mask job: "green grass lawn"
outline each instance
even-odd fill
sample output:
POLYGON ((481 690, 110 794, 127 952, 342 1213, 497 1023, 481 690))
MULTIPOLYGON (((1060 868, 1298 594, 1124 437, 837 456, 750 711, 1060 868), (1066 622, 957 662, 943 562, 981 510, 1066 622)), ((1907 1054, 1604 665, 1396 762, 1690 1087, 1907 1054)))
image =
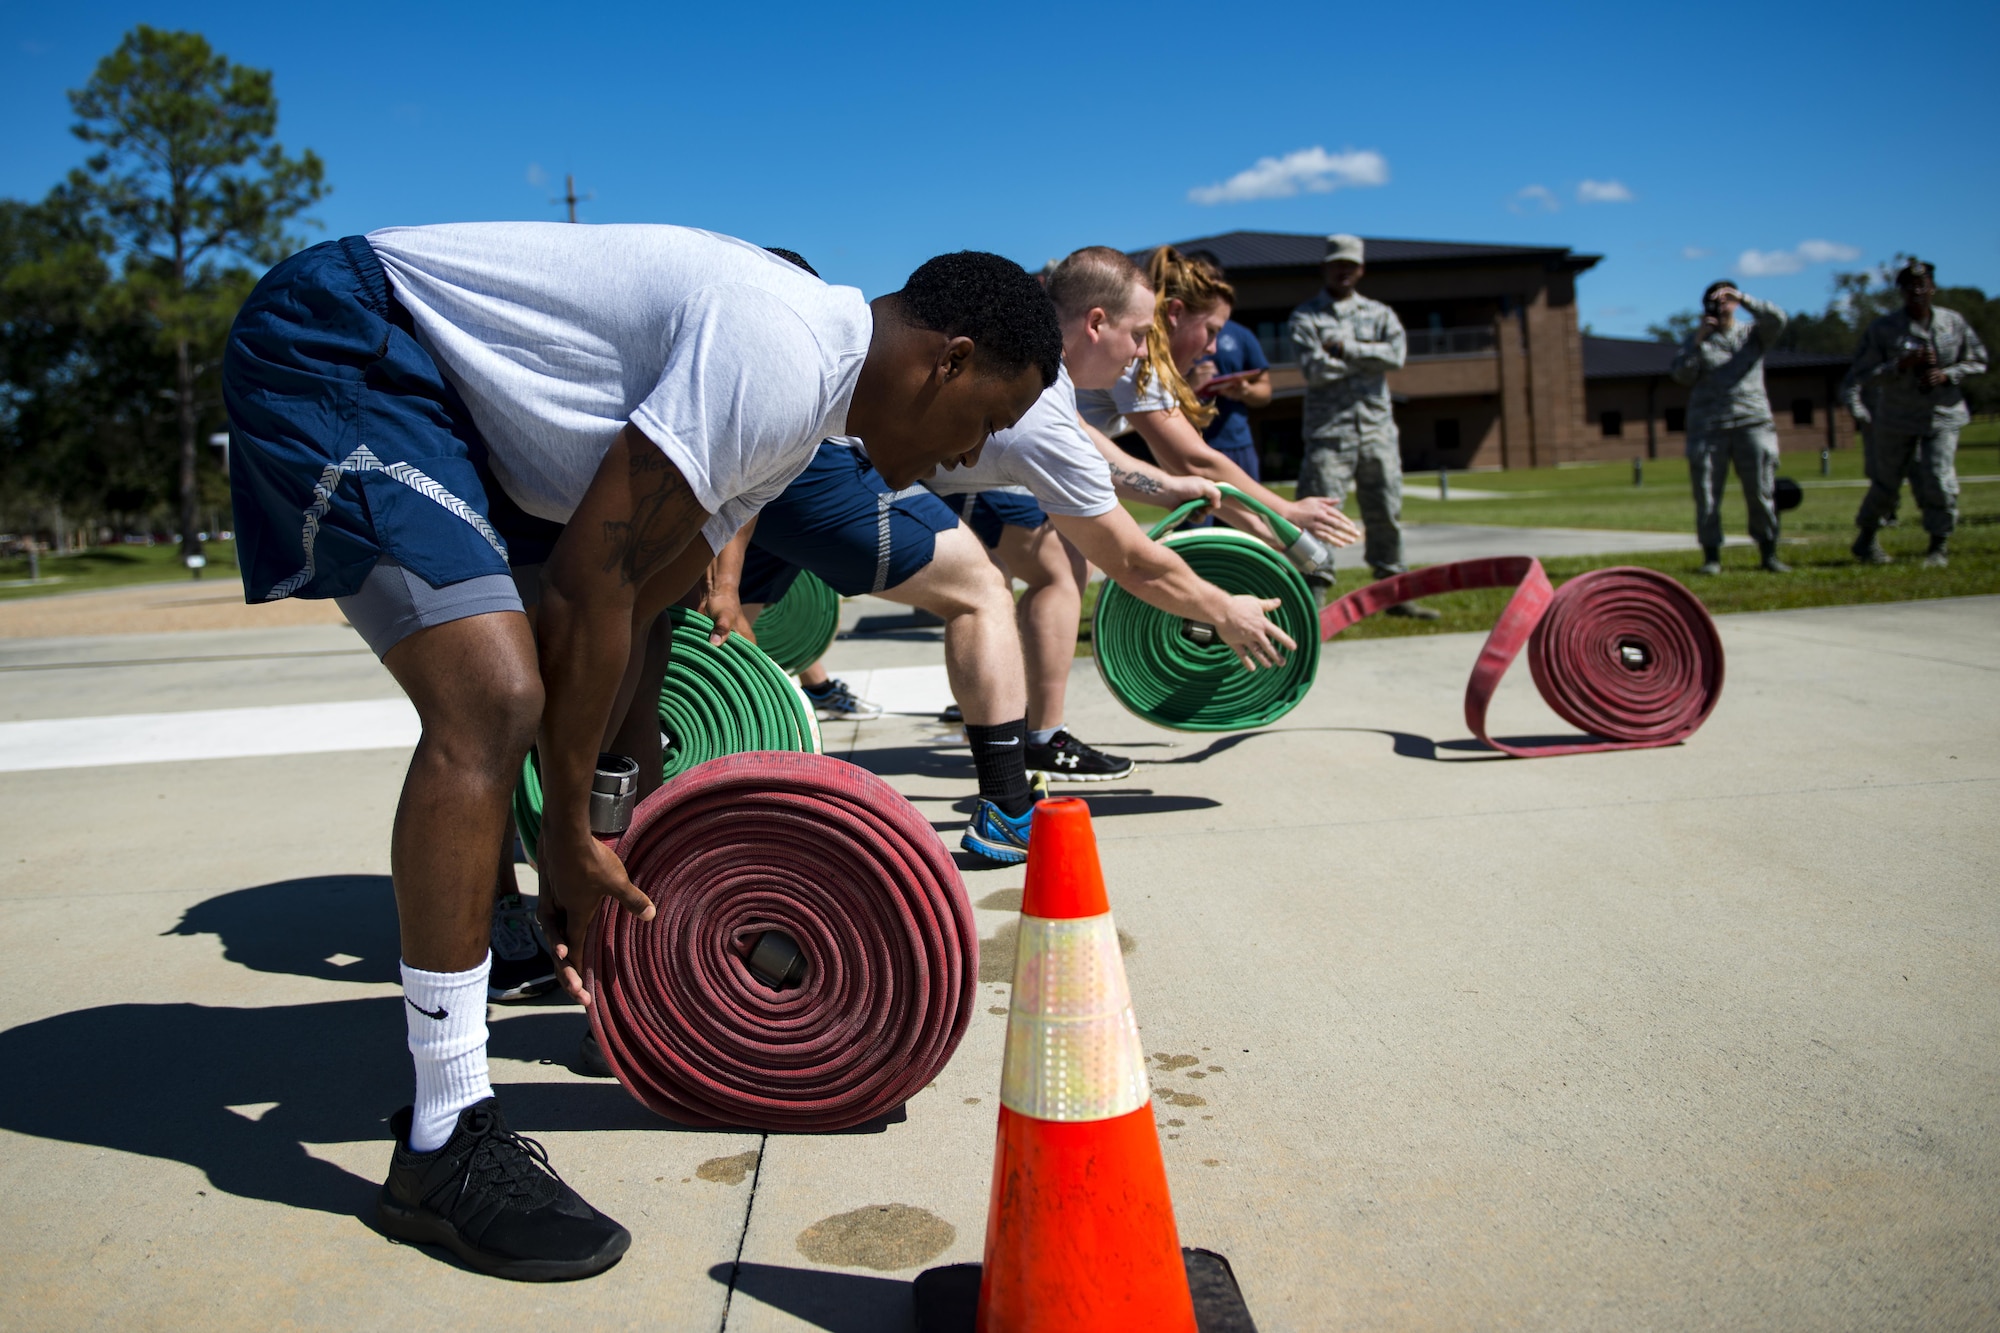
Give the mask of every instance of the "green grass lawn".
MULTIPOLYGON (((1960 517, 1948 569, 1928 570, 1918 563, 1928 544, 1915 503, 1905 488, 1899 527, 1883 530, 1881 543, 1897 562, 1887 567, 1860 567, 1849 554, 1855 511, 1863 494, 1859 448, 1834 451, 1829 477, 1821 477, 1816 453, 1785 454, 1780 472, 1799 481, 1806 491, 1802 505, 1783 516, 1783 558, 1794 567, 1789 576, 1762 573, 1753 548, 1725 549, 1723 575, 1709 579, 1694 573, 1701 556, 1695 551, 1552 559, 1543 564, 1556 585, 1590 569, 1632 564, 1665 572, 1689 586, 1715 614, 2000 593, 2000 481, 1964 482, 1970 476, 2000 477, 2000 419, 1976 422, 1962 435, 1958 463, 1961 478, 1960 517)), ((1642 485, 1633 486, 1631 462, 1451 474, 1453 488, 1502 493, 1493 498, 1405 499, 1405 522, 1692 532, 1693 510, 1684 457, 1647 460, 1642 485)), ((1508 589, 1446 595, 1426 603, 1444 614, 1435 623, 1373 617, 1345 631, 1343 637, 1363 638, 1490 629, 1510 593, 1508 589)), ((1723 513, 1725 532, 1741 536, 1747 524, 1740 488, 1733 477, 1723 513)), ((1335 594, 1349 592, 1370 579, 1366 570, 1344 572, 1335 594)), ((1412 473, 1408 483, 1435 485, 1435 473, 1412 473)), ((1133 507, 1142 524, 1157 520, 1160 511, 1133 507)), ((1095 587, 1086 598, 1086 609, 1094 605, 1095 587)), ((1290 484, 1273 487, 1289 496, 1290 484)))
MULTIPOLYGON (((0 558, 0 586, 0 599, 40 596, 140 583, 189 580, 189 573, 181 563, 178 546, 164 544, 153 546, 109 546, 63 556, 43 554, 40 561, 41 582, 27 586, 30 564, 26 556, 0 558)), ((211 541, 203 544, 208 563, 202 572, 204 581, 238 582, 238 572, 233 542, 211 541)))

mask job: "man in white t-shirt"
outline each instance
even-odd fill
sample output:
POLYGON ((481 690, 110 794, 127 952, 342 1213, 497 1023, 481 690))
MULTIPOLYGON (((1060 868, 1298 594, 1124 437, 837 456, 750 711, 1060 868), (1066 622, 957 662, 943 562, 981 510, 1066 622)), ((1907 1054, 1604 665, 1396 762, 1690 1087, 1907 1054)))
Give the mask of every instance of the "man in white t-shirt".
POLYGON ((980 448, 994 428, 1015 422, 1057 376, 1061 336, 1040 286, 1009 260, 970 252, 934 258, 873 304, 740 240, 676 227, 476 224, 389 230, 314 246, 268 272, 237 317, 224 360, 238 547, 248 600, 334 596, 415 704, 423 726, 398 809, 391 854, 417 1100, 393 1119, 397 1139, 377 1218, 391 1236, 447 1246, 478 1270, 526 1280, 589 1276, 622 1256, 630 1234, 577 1197, 503 1121, 487 1080, 485 1013, 492 889, 510 792, 537 729, 544 787, 542 914, 567 990, 587 1005, 576 964, 591 918, 605 898, 646 918, 653 908, 589 827, 589 786, 611 719, 624 717, 636 676, 635 634, 699 580, 714 551, 805 465, 826 435, 860 437, 885 476, 901 485, 980 448), (539 617, 531 630, 508 570, 514 519, 526 545, 559 524, 542 569, 539 617))
POLYGON ((1103 753, 1069 735, 1063 724, 1065 689, 1076 643, 1085 560, 1142 600, 1173 615, 1213 625, 1249 669, 1278 664, 1295 641, 1265 615, 1281 603, 1231 593, 1199 577, 1172 548, 1149 539, 1117 499, 1174 507, 1191 500, 1220 501, 1217 484, 1202 477, 1177 476, 1131 457, 1079 418, 1077 400, 1083 390, 1107 388, 1143 351, 1155 300, 1143 274, 1127 255, 1107 247, 1089 247, 1071 254, 1049 274, 1046 285, 1064 334, 1064 372, 1012 429, 996 432, 975 461, 942 467, 924 483, 942 495, 977 493, 1004 487, 1023 487, 1049 516, 1040 540, 1066 543, 1075 562, 1072 579, 1048 581, 1020 601, 1019 618, 1029 679, 1031 766, 1059 781, 1115 780, 1130 773, 1131 761, 1103 753))

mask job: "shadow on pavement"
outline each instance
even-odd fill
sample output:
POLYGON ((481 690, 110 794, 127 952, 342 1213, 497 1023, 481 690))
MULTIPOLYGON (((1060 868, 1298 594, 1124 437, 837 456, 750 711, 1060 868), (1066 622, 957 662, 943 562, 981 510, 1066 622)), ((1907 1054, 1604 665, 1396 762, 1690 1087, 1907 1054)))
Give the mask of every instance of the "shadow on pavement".
POLYGON ((394 897, 389 876, 355 874, 313 877, 276 882, 217 895, 188 909, 169 935, 188 936, 212 934, 220 938, 226 959, 255 971, 363 983, 399 983, 400 946, 394 897))
POLYGON ((938 746, 910 745, 855 749, 843 757, 877 776, 907 776, 965 780, 975 776, 974 764, 963 741, 938 746))
MULTIPOLYGON (((1221 807, 1222 802, 1207 797, 1179 795, 1160 795, 1146 788, 1113 791, 1093 790, 1082 784, 1056 784, 1050 791, 1051 797, 1076 797, 1085 800, 1093 818, 1194 811, 1221 807)), ((952 809, 969 816, 976 807, 977 797, 963 797, 953 802, 952 809)))
MULTIPOLYGON (((303 1145, 380 1140, 383 1169, 389 1153, 387 1116, 412 1096, 401 997, 380 997, 302 1005, 241 1009, 185 1004, 125 1004, 75 1011, 0 1032, 0 1066, 8 1070, 8 1086, 0 1104, 0 1129, 186 1163, 205 1172, 213 1187, 236 1195, 338 1214, 371 1217, 378 1181, 363 1179, 311 1155, 303 1145)), ((637 1104, 616 1083, 505 1084, 496 1089, 513 1127, 523 1132, 678 1130, 637 1104)), ((530 1011, 492 1024, 493 1054, 530 1061, 566 1054, 577 1043, 581 1021, 575 1012, 530 1011)))
MULTIPOLYGON (((1451 763, 1505 761, 1514 757, 1492 749, 1474 737, 1448 741, 1436 741, 1416 734, 1376 728, 1331 728, 1361 734, 1383 735, 1393 740, 1393 753, 1400 757, 1451 763), (1465 754, 1463 759, 1446 757, 1441 751, 1465 754)), ((1519 747, 1553 746, 1588 743, 1602 739, 1588 734, 1566 734, 1561 735, 1507 736, 1496 738, 1506 744, 1519 747)))
POLYGON ((914 1320, 913 1283, 904 1280, 749 1262, 715 1264, 708 1272, 713 1281, 731 1287, 737 1294, 750 1296, 829 1333, 879 1333, 910 1328, 914 1320))

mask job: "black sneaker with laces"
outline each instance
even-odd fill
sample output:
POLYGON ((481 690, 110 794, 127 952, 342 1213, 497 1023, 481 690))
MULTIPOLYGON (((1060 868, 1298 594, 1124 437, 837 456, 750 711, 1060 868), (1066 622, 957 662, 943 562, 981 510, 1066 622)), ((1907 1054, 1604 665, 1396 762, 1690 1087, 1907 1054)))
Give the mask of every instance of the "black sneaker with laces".
POLYGON ((628 1250, 630 1232, 589 1205, 550 1168, 542 1145, 509 1130, 493 1097, 462 1110, 451 1138, 435 1152, 417 1154, 408 1147, 413 1108, 400 1109, 390 1121, 396 1138, 390 1173, 378 1197, 377 1221, 385 1233, 404 1242, 444 1245, 470 1266, 489 1275, 524 1281, 556 1281, 589 1277, 611 1266, 628 1250))
POLYGON ((534 911, 519 894, 508 894, 495 901, 490 934, 491 963, 489 974, 489 1000, 499 1003, 514 1002, 536 998, 554 989, 557 983, 555 963, 543 944, 534 911))
POLYGON ((884 710, 880 705, 856 696, 844 680, 832 678, 817 689, 801 686, 802 690, 815 709, 817 718, 822 721, 848 721, 869 720, 880 717, 884 710))
POLYGON ((1132 760, 1103 752, 1079 740, 1063 728, 1056 731, 1047 744, 1038 745, 1030 741, 1026 749, 1026 764, 1031 774, 1038 773, 1055 782, 1096 782, 1120 780, 1130 775, 1134 767, 1132 760))

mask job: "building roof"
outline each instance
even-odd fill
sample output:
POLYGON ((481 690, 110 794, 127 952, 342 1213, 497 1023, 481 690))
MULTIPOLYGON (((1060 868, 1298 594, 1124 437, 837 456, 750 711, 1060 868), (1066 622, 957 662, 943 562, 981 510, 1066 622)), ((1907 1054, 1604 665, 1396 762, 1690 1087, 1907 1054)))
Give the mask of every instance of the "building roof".
MULTIPOLYGON (((1677 345, 1653 340, 1585 335, 1583 341, 1584 379, 1630 378, 1668 375, 1677 345)), ((1852 360, 1848 355, 1782 350, 1776 350, 1765 355, 1766 370, 1819 369, 1845 368, 1852 360)))
MULTIPOLYGON (((1369 267, 1387 267, 1400 265, 1508 261, 1534 261, 1559 263, 1580 270, 1594 266, 1600 256, 1577 254, 1563 246, 1526 246, 1364 237, 1365 251, 1369 267)), ((1228 271, 1280 268, 1319 268, 1325 252, 1325 234, 1239 231, 1173 242, 1180 251, 1207 250, 1228 271)))

